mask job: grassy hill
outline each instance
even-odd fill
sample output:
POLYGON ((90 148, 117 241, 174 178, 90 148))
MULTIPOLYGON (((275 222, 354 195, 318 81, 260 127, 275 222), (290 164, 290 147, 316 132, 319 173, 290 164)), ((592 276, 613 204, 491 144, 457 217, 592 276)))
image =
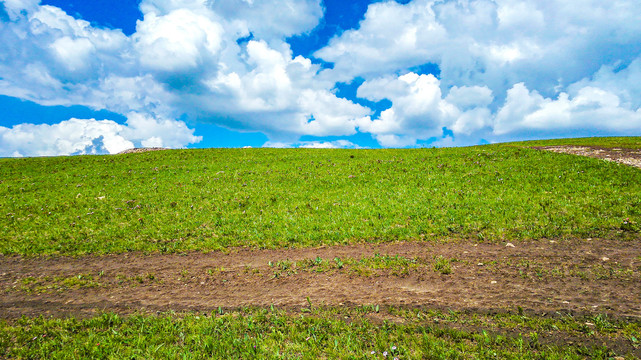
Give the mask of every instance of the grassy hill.
POLYGON ((547 140, 539 140, 518 142, 506 143, 503 145, 509 145, 533 147, 538 146, 557 146, 561 145, 574 146, 593 146, 607 148, 616 148, 641 149, 641 137, 587 137, 585 138, 555 139, 547 140))
MULTIPOLYGON (((504 144, 463 148, 391 150, 223 149, 173 150, 124 155, 10 159, 0 159, 0 253, 25 255, 50 254, 66 255, 115 253, 132 251, 165 252, 192 250, 218 250, 233 246, 260 248, 301 247, 362 242, 382 242, 400 240, 476 239, 486 241, 573 237, 596 237, 614 234, 625 236, 638 234, 641 215, 641 170, 596 159, 533 150, 522 145, 581 144, 587 139, 570 140, 504 144)), ((641 138, 591 139, 592 144, 641 145, 641 138)))
POLYGON ((640 149, 641 137, 549 140, 460 148, 391 150, 237 149, 173 150, 106 156, 0 159, 0 254, 0 275, 0 358, 59 359, 96 358, 161 359, 256 358, 265 359, 585 359, 640 358, 641 324, 637 311, 640 273, 641 169, 609 161, 532 149, 536 146, 566 145, 640 149), (283 250, 325 245, 396 242, 379 246, 387 252, 370 254, 375 246, 327 247, 323 249, 283 250), (182 252, 223 250, 246 246, 250 251, 204 254, 182 252), (131 252, 155 253, 149 257, 142 254, 99 255, 131 252))

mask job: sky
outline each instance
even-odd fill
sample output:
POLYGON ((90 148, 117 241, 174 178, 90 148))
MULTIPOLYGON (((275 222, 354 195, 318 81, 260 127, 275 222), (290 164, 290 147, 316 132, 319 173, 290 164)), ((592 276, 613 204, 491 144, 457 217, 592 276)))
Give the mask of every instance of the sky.
POLYGON ((41 156, 116 153, 134 147, 200 148, 219 147, 379 148, 464 146, 518 140, 595 136, 641 136, 641 2, 637 0, 413 0, 409 1, 271 0, 0 0, 0 157, 41 156))

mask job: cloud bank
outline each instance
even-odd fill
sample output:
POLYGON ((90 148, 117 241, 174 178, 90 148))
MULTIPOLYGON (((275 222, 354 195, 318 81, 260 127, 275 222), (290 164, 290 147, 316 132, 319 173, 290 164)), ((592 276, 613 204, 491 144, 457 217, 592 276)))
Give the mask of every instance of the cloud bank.
MULTIPOLYGON (((0 94, 48 105, 82 105, 127 115, 126 125, 107 120, 73 119, 54 125, 32 124, 0 127, 0 156, 120 152, 125 146, 159 145, 180 148, 200 141, 181 119, 211 123, 233 130, 262 132, 269 137, 267 146, 291 144, 305 145, 300 137, 347 137, 359 133, 370 134, 381 146, 402 147, 426 143, 460 145, 525 138, 588 135, 638 135, 641 128, 641 4, 637 0, 595 1, 474 0, 458 1, 413 0, 404 5, 393 1, 374 2, 369 7, 358 27, 338 34, 309 58, 294 54, 286 38, 307 33, 319 25, 325 12, 321 0, 238 0, 218 1, 194 0, 143 0, 139 6, 143 15, 131 37, 116 29, 98 28, 55 7, 40 5, 38 0, 2 0, 0 11, 0 94), (354 98, 339 97, 338 84, 362 80, 354 98), (392 106, 381 109, 371 105, 386 99, 392 106), (420 69, 438 69, 433 74, 420 69)), ((306 144, 315 147, 358 147, 348 139, 341 142, 321 141, 306 144)))
POLYGON ((193 131, 182 122, 169 119, 155 118, 150 118, 138 113, 129 113, 126 123, 122 125, 110 120, 80 119, 73 118, 53 125, 43 124, 20 124, 9 128, 0 126, 0 156, 6 157, 72 155, 89 154, 112 154, 136 147, 160 147, 179 148, 185 144, 198 142, 202 139, 193 135, 193 131))

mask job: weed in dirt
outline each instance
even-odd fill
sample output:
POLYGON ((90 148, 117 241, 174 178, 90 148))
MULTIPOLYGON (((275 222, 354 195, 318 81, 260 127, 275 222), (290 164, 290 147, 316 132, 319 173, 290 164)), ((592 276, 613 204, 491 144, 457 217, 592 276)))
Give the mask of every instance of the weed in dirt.
MULTIPOLYGON (((305 259, 297 261, 284 260, 276 261, 269 261, 268 265, 271 269, 275 277, 287 276, 297 274, 299 271, 323 273, 331 271, 341 271, 345 270, 349 273, 355 275, 368 277, 383 271, 388 273, 393 276, 407 276, 412 269, 417 269, 423 267, 427 267, 427 263, 426 259, 410 258, 398 255, 385 255, 375 254, 374 256, 368 257, 362 257, 357 259, 349 257, 343 258, 336 257, 332 260, 328 260, 318 257, 311 259, 305 259)), ((246 266, 245 273, 259 273, 259 269, 246 266)))
POLYGON ((306 247, 362 242, 457 238, 477 238, 486 241, 595 236, 618 234, 623 237, 638 236, 641 217, 641 172, 637 169, 596 160, 516 147, 512 144, 443 149, 366 150, 256 149, 193 149, 109 156, 85 156, 15 159, 0 159, 0 253, 25 255, 54 254, 75 255, 132 252, 181 252, 189 250, 223 250, 235 246, 258 248, 306 247))
POLYGON ((78 274, 80 275, 64 276, 41 276, 37 277, 31 276, 20 279, 16 284, 6 290, 17 290, 36 294, 52 292, 61 292, 83 288, 88 288, 104 286, 104 284, 96 279, 91 274, 78 274))
POLYGON ((404 276, 408 275, 410 270, 418 267, 420 262, 415 258, 407 258, 403 256, 395 255, 384 255, 376 254, 372 257, 363 257, 356 261, 349 261, 350 270, 354 273, 361 275, 369 276, 371 274, 371 270, 382 270, 389 271, 390 274, 396 276, 404 276))
POLYGON ((433 268, 434 270, 435 271, 445 275, 453 273, 452 272, 451 260, 448 259, 440 255, 439 255, 434 258, 433 268))
MULTIPOLYGON (((120 286, 136 286, 145 284, 162 283, 162 280, 157 277, 155 273, 145 273, 143 274, 130 275, 120 274, 116 274, 115 279, 115 283, 120 286)), ((109 279, 105 276, 104 280, 106 281, 109 279)))

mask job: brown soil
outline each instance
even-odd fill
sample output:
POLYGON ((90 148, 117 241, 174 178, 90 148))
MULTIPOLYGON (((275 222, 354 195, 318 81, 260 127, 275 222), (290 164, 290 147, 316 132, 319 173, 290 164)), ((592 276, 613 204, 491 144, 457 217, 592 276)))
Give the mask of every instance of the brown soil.
POLYGON ((196 253, 168 255, 127 254, 106 256, 39 258, 0 257, 0 318, 15 318, 24 315, 88 315, 102 311, 114 311, 123 313, 174 310, 208 311, 249 306, 303 307, 308 296, 313 303, 334 306, 348 306, 372 304, 427 307, 484 312, 513 310, 520 306, 527 311, 538 313, 568 312, 573 313, 607 313, 617 317, 641 318, 641 241, 600 240, 566 240, 517 243, 515 247, 495 244, 464 242, 439 244, 415 242, 372 245, 368 244, 310 249, 276 250, 235 250, 228 253, 196 253), (409 269, 408 273, 385 269, 359 273, 348 267, 317 272, 312 268, 299 267, 296 271, 280 271, 273 265, 282 260, 353 258, 371 257, 376 253, 418 258, 423 265, 409 269), (434 258, 437 254, 452 260, 452 274, 445 275, 433 269, 434 258), (72 278, 82 274, 93 275, 94 287, 62 284, 61 278, 72 278))
POLYGON ((612 161, 636 167, 641 169, 641 149, 606 148, 591 146, 590 147, 584 146, 550 146, 546 147, 535 147, 538 149, 551 151, 561 153, 565 153, 597 158, 607 161, 612 161))
MULTIPOLYGON (((308 249, 270 250, 235 249, 227 253, 218 252, 163 255, 126 254, 105 256, 30 258, 0 256, 0 319, 12 320, 24 316, 69 316, 88 317, 107 310, 123 314, 173 311, 194 311, 206 313, 243 307, 265 307, 274 306, 296 312, 308 306, 308 298, 315 305, 354 307, 360 305, 389 305, 444 310, 458 310, 468 314, 487 314, 522 311, 527 314, 549 316, 606 314, 611 317, 635 322, 641 320, 641 240, 577 239, 573 240, 542 240, 509 244, 465 242, 436 243, 412 242, 370 245, 366 244, 308 249), (418 265, 406 271, 390 268, 358 272, 353 265, 316 272, 314 267, 300 266, 295 270, 281 271, 277 262, 287 260, 293 262, 320 257, 331 262, 337 257, 346 260, 372 257, 376 254, 400 256, 417 260, 418 265), (445 275, 434 269, 435 258, 439 255, 451 260, 452 272, 445 275), (79 275, 92 276, 89 282, 73 282, 79 275)), ((541 332, 538 340, 543 344, 594 346, 606 346, 617 353, 641 357, 641 350, 627 339, 607 336, 579 336, 563 332, 541 332)), ((433 326, 476 332, 484 329, 474 325, 427 320, 433 326)), ((383 321, 404 322, 404 318, 382 311, 366 315, 374 323, 383 321)), ((494 328, 487 331, 509 337, 530 332, 527 328, 494 328)))

